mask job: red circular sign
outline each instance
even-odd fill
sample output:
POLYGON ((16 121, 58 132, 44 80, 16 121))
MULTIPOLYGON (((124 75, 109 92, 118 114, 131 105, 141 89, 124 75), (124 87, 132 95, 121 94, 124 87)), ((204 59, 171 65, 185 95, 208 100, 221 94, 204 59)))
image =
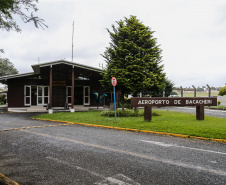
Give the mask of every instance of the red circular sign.
POLYGON ((116 86, 117 84, 117 79, 114 77, 112 77, 111 82, 113 86, 116 86))

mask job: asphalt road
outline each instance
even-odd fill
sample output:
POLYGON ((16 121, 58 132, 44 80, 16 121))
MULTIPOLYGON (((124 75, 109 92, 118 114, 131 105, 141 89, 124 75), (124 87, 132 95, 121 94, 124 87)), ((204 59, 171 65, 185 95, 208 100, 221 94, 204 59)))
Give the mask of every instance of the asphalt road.
MULTIPOLYGON (((155 110, 162 110, 160 109, 167 110, 181 112, 185 112, 189 113, 196 114, 196 107, 161 107, 159 108, 155 108, 155 110)), ((226 110, 221 110, 207 109, 207 107, 204 111, 205 116, 209 116, 216 117, 226 118, 226 110)))
POLYGON ((154 135, 141 133, 122 131, 107 129, 75 125, 32 128, 25 128, 34 126, 55 125, 60 123, 31 120, 29 118, 33 114, 0 114, 0 130, 12 128, 25 127, 23 130, 0 131, 0 172, 20 184, 42 184, 55 185, 66 184, 87 185, 92 184, 101 185, 110 184, 130 185, 182 184, 226 184, 226 144, 212 142, 154 135))

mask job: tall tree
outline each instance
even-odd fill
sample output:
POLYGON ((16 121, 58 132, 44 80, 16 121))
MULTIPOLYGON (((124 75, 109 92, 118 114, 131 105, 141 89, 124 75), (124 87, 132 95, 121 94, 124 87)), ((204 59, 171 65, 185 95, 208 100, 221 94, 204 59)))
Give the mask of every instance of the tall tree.
POLYGON ((14 30, 15 31, 20 32, 21 30, 20 28, 14 19, 14 17, 12 16, 16 15, 20 17, 25 23, 29 22, 33 22, 37 28, 40 27, 48 27, 44 24, 44 20, 34 15, 34 12, 37 12, 38 10, 36 3, 38 3, 38 0, 0 0, 0 29, 8 31, 14 30))
POLYGON ((0 76, 12 75, 13 74, 18 74, 18 72, 16 68, 14 67, 13 63, 12 63, 7 59, 0 58, 0 76))
POLYGON ((146 93, 150 95, 153 97, 162 97, 164 92, 165 92, 165 97, 171 96, 169 95, 172 93, 174 84, 170 79, 166 78, 165 85, 164 89, 161 91, 160 89, 156 89, 155 91, 153 90, 149 92, 146 93))
POLYGON ((171 80, 167 78, 166 80, 165 87, 165 97, 166 97, 170 96, 173 91, 174 84, 172 80, 171 82, 171 80))
MULTIPOLYGON (((44 24, 44 20, 36 16, 34 16, 34 12, 37 12, 38 10, 36 4, 37 2, 38 4, 38 0, 0 0, 0 29, 3 30, 9 31, 13 30, 14 31, 21 32, 21 30, 20 28, 14 19, 14 15, 16 15, 20 17, 25 23, 29 22, 33 22, 37 28, 40 27, 44 28, 48 26, 44 24), (30 12, 30 16, 29 14, 30 12)), ((4 50, 0 48, 0 53, 4 53, 4 50)))
POLYGON ((153 36, 154 31, 153 31, 148 27, 143 24, 136 16, 130 16, 130 18, 126 18, 117 22, 117 26, 113 25, 112 26, 113 31, 107 30, 110 35, 111 40, 110 45, 106 50, 102 56, 104 57, 107 65, 103 76, 103 80, 101 80, 102 85, 107 89, 111 88, 111 79, 114 75, 117 79, 118 83, 117 90, 121 90, 122 98, 127 93, 133 93, 134 96, 137 96, 138 92, 147 91, 163 91, 165 84, 165 74, 163 71, 161 52, 162 51, 157 44, 157 40, 153 36))

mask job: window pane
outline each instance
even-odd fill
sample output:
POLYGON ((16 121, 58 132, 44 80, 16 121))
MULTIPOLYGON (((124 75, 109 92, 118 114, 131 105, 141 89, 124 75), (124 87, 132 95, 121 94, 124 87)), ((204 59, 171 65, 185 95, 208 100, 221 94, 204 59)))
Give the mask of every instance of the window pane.
POLYGON ((71 97, 68 97, 68 103, 71 103, 71 97))
POLYGON ((45 97, 44 100, 44 104, 48 104, 48 97, 45 97))
POLYGON ((71 87, 68 87, 68 96, 71 96, 71 87))
POLYGON ((30 87, 26 87, 26 96, 30 96, 30 87))
POLYGON ((85 103, 88 104, 89 102, 89 98, 87 97, 85 97, 85 103))
POLYGON ((44 87, 44 96, 48 96, 48 87, 44 87))
POLYGON ((89 96, 88 91, 88 87, 85 87, 85 96, 89 96))
POLYGON ((42 104, 42 97, 38 97, 38 104, 42 104))
POLYGON ((30 97, 26 97, 26 104, 30 104, 30 97))
POLYGON ((42 96, 42 87, 38 87, 38 96, 42 96))

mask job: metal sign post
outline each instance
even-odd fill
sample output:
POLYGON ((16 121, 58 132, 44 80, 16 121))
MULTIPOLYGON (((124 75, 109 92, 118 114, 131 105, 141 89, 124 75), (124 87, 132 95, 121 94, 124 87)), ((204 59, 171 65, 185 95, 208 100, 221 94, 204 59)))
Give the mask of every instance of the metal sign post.
POLYGON ((116 106, 115 93, 115 87, 117 84, 117 79, 114 77, 112 77, 111 82, 113 86, 114 98, 114 103, 115 117, 115 122, 117 120, 116 115, 116 106))

